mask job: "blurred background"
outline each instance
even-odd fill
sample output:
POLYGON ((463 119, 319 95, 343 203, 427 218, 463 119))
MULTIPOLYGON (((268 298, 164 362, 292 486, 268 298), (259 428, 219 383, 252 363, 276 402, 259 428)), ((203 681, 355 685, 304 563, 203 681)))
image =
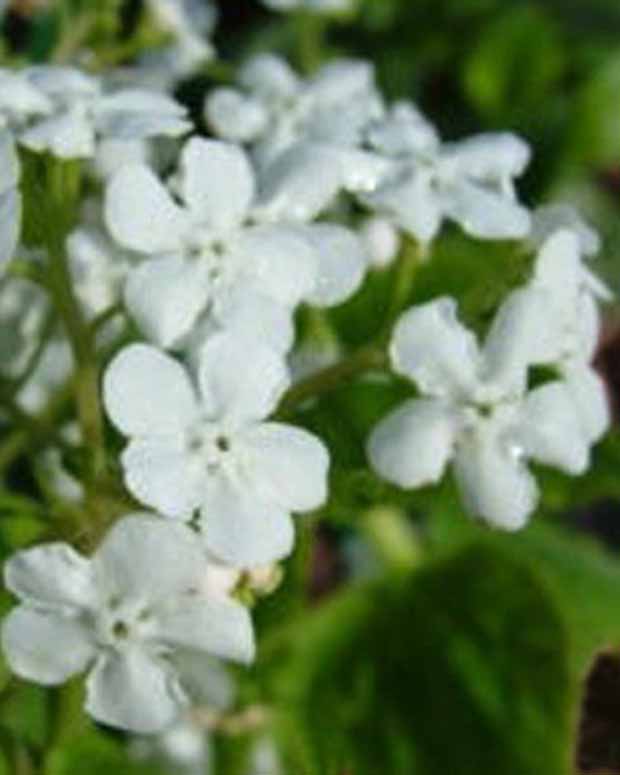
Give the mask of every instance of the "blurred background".
MULTIPOLYGON (((257 666, 240 680, 239 706, 269 705, 268 735, 278 751, 279 764, 268 758, 252 775, 602 775, 620 774, 620 434, 616 428, 597 449, 591 472, 579 480, 539 471, 544 487, 543 503, 531 527, 517 536, 496 535, 472 523, 462 514, 452 483, 406 496, 377 483, 366 471, 362 447, 369 428, 397 398, 399 388, 365 383, 347 386, 304 414, 303 422, 326 437, 335 458, 336 493, 321 516, 316 540, 307 529, 286 570, 289 583, 256 606, 262 645, 257 666), (301 615, 308 620, 291 640, 281 634, 301 615)), ((534 150, 533 161, 520 187, 524 200, 533 205, 556 201, 575 204, 603 236, 603 249, 594 266, 615 292, 620 292, 620 0, 361 0, 352 15, 324 23, 324 55, 365 57, 376 64, 379 83, 389 98, 413 98, 449 140, 482 131, 509 130, 523 134, 534 150)), ((55 748, 44 775, 82 775, 186 772, 172 764, 134 763, 121 736, 83 726, 78 709, 66 708, 76 733, 59 737, 49 722, 66 695, 13 684, 3 673, 0 700, 0 750, 55 748)), ((457 295, 467 322, 481 330, 521 270, 506 261, 506 246, 473 244, 452 230, 439 244, 433 260, 420 270, 411 301, 422 301, 444 292, 457 295)), ((222 60, 235 63, 257 50, 277 51, 297 61, 299 42, 293 18, 268 12, 259 2, 222 0, 214 43, 222 60)), ((10 1, 2 27, 5 55, 45 62, 56 43, 66 3, 42 0, 10 1)), ((378 273, 365 291, 331 318, 343 340, 352 345, 365 340, 384 297, 385 278, 378 273)), ((608 307, 598 361, 616 417, 620 411, 620 306, 608 307)), ((215 775, 248 775, 242 753, 256 743, 257 734, 214 735, 215 775)), ((12 505, 0 499, 0 542, 3 557, 28 539, 12 505)), ((201 120, 201 95, 217 81, 209 70, 180 84, 177 92, 201 120)), ((110 2, 122 12, 125 36, 130 37, 141 15, 141 2, 110 2)), ((28 496, 27 459, 11 475, 28 496)), ((27 756, 22 770, 9 775, 35 775, 27 756)), ((74 1, 72 12, 78 14, 94 0, 74 1)))

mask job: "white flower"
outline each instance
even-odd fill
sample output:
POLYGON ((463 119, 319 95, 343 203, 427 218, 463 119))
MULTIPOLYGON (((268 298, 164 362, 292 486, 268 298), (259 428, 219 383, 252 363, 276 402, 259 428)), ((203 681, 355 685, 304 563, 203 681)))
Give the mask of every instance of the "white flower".
POLYGON ((499 310, 482 349, 473 335, 457 321, 455 301, 445 297, 407 311, 396 325, 391 344, 391 357, 394 370, 415 382, 422 397, 407 401, 380 423, 369 438, 368 453, 373 467, 382 477, 406 489, 437 482, 451 461, 467 510, 495 525, 512 531, 523 526, 538 501, 537 484, 525 464, 530 459, 574 475, 583 473, 588 466, 590 440, 576 414, 570 392, 564 381, 553 381, 527 392, 528 365, 532 363, 547 322, 547 294, 532 289, 513 292, 499 310))
POLYGON ((295 535, 290 512, 305 512, 318 508, 326 498, 328 454, 321 442, 303 429, 263 420, 273 412, 289 381, 283 361, 266 347, 220 333, 209 340, 201 353, 196 388, 181 364, 151 346, 133 345, 119 353, 104 376, 104 402, 110 419, 130 441, 121 457, 127 487, 139 501, 154 507, 167 517, 189 520, 196 511, 208 550, 218 559, 239 568, 268 564, 290 553, 295 535))
POLYGON ((248 61, 242 69, 239 78, 239 89, 216 89, 209 96, 205 107, 207 120, 217 135, 228 140, 251 144, 257 161, 264 168, 293 146, 302 143, 320 144, 344 150, 359 147, 369 123, 382 115, 383 105, 375 84, 373 66, 368 62, 344 59, 331 62, 324 66, 311 78, 301 79, 282 58, 269 54, 261 54, 248 61))
POLYGON ((245 662, 253 660, 254 648, 252 627, 248 611, 235 601, 209 597, 201 587, 207 560, 194 534, 184 526, 141 515, 125 518, 115 525, 90 560, 63 543, 48 544, 14 555, 5 565, 5 584, 22 602, 3 622, 2 645, 9 665, 15 674, 44 685, 57 685, 88 669, 86 711, 99 722, 136 732, 157 732, 170 726, 189 701, 173 661, 178 652, 189 651, 245 662))
POLYGON ((0 128, 0 273, 13 257, 18 243, 21 229, 21 220, 22 200, 18 187, 20 175, 19 162, 11 133, 7 130, 0 128))
POLYGON ((609 290, 583 263, 582 256, 585 247, 592 244, 592 239, 584 240, 584 231, 562 228, 546 239, 538 255, 530 287, 544 292, 547 300, 548 319, 545 329, 545 336, 539 336, 533 362, 555 366, 574 402, 575 412, 589 441, 594 442, 601 438, 608 429, 610 422, 610 411, 605 385, 590 365, 596 353, 601 329, 599 306, 601 300, 609 301, 612 296, 609 290))
POLYGON ((343 301, 359 287, 366 267, 363 246, 352 231, 337 225, 274 224, 250 225, 256 194, 254 173, 247 158, 239 147, 216 141, 192 139, 184 147, 176 187, 180 205, 147 167, 129 165, 112 178, 106 192, 106 223, 116 242, 151 259, 130 273, 125 292, 126 305, 141 329, 153 341, 162 347, 180 347, 202 319, 212 326, 254 335, 282 352, 290 347, 293 337, 292 312, 301 301, 328 306, 343 301))
POLYGON ((395 223, 423 243, 428 243, 436 237, 445 218, 455 221, 471 236, 485 239, 514 238, 524 237, 530 230, 530 213, 516 200, 513 179, 523 173, 530 156, 529 148, 520 138, 508 133, 478 135, 456 143, 442 143, 434 129, 414 106, 402 102, 395 106, 386 120, 373 128, 369 135, 370 145, 392 162, 390 169, 376 189, 361 198, 369 207, 393 219, 395 223))
POLYGON ((302 9, 319 13, 329 13, 349 11, 353 4, 353 0, 262 0, 265 5, 273 10, 286 12, 287 11, 302 9))
POLYGON ((26 70, 28 81, 44 95, 51 107, 42 118, 34 120, 19 136, 20 142, 31 150, 39 152, 47 151, 61 158, 92 158, 95 154, 100 139, 137 140, 161 136, 178 136, 187 132, 191 127, 183 107, 165 95, 140 89, 123 89, 110 94, 105 94, 101 81, 74 68, 53 66, 38 66, 26 70))

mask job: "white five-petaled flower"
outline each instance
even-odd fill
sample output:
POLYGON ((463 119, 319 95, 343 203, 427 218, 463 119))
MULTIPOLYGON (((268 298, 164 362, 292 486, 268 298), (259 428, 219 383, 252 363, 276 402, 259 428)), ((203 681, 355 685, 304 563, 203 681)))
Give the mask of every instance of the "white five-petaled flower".
POLYGON ((564 381, 552 381, 527 392, 528 367, 535 359, 539 337, 545 332, 547 295, 542 291, 530 289, 514 291, 500 308, 482 349, 472 334, 457 321, 455 301, 445 297, 407 311, 395 327, 391 347, 393 369, 416 383, 422 395, 399 407, 376 427, 368 442, 368 454, 373 467, 382 477, 404 488, 414 488, 439 481, 450 461, 468 511, 496 526, 511 530, 521 528, 537 505, 538 488, 525 463, 530 459, 577 476, 588 468, 590 437, 575 411, 571 394, 564 381))
POLYGON ((0 273, 14 255, 19 239, 21 227, 21 211, 22 207, 21 196, 18 187, 20 175, 19 162, 11 133, 6 129, 0 128, 0 273))
POLYGON ((131 440, 121 457, 127 487, 137 499, 171 518, 190 520, 196 513, 208 550, 218 559, 236 567, 252 567, 266 564, 290 554, 295 539, 291 512, 306 512, 320 507, 326 498, 329 457, 324 445, 309 432, 286 424, 266 422, 290 381, 283 360, 267 347, 221 333, 209 339, 200 354, 196 387, 180 363, 150 346, 135 344, 123 350, 110 365, 104 377, 104 400, 107 412, 118 429, 131 440))
POLYGON ((82 556, 65 543, 48 544, 15 554, 5 566, 5 584, 22 602, 3 622, 2 645, 10 667, 18 676, 46 685, 58 685, 74 675, 88 669, 86 709, 97 721, 135 732, 157 732, 170 726, 188 702, 175 662, 188 651, 244 662, 251 661, 255 650, 250 615, 240 603, 210 594, 203 581, 207 559, 194 533, 184 526, 144 515, 134 515, 115 524, 91 559, 82 556))
POLYGON ((165 95, 141 89, 125 89, 109 94, 105 93, 101 81, 74 68, 43 65, 27 69, 24 73, 26 80, 44 99, 45 108, 19 134, 18 139, 23 145, 36 152, 47 151, 61 158, 89 158, 94 157, 99 139, 136 140, 162 136, 176 137, 189 131, 191 125, 186 119, 186 109, 165 95))
POLYGON ((292 311, 302 301, 327 306, 341 302, 356 290, 362 279, 366 262, 363 244, 352 231, 335 224, 252 223, 257 184, 249 160, 239 147, 225 143, 194 138, 185 145, 175 186, 182 204, 178 204, 152 171, 141 165, 127 166, 111 179, 106 193, 106 223, 116 242, 151 259, 130 273, 124 296, 130 312, 149 339, 163 347, 180 347, 199 323, 253 335, 282 352, 289 348, 293 340, 292 311))
POLYGON ((471 236, 484 239, 523 238, 530 230, 530 214, 517 200, 514 187, 514 178, 522 174, 530 158, 529 148, 523 140, 509 133, 478 135, 455 143, 442 143, 435 130, 416 108, 408 103, 397 103, 384 121, 378 123, 369 131, 368 140, 371 146, 392 163, 376 189, 362 197, 367 206, 392 218, 394 222, 421 242, 428 243, 436 237, 445 218, 455 221, 471 236))
POLYGON ((224 88, 214 90, 208 97, 205 109, 207 120, 217 135, 227 140, 250 144, 260 167, 264 168, 293 146, 308 143, 341 149, 346 158, 347 150, 360 146, 369 123, 383 115, 383 104, 375 83, 373 66, 368 62, 344 59, 329 63, 308 79, 301 79, 282 58, 269 54, 261 54, 248 61, 241 69, 238 89, 224 88))

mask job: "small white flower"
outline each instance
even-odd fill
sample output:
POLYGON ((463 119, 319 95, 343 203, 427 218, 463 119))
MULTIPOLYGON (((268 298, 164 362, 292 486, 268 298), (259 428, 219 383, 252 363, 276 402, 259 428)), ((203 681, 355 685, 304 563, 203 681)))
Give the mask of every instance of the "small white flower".
POLYGON ((531 289, 513 292, 500 308, 482 349, 473 335, 458 322, 454 300, 443 298, 409 310, 399 320, 392 338, 391 357, 394 370, 415 382, 422 395, 403 404, 379 424, 369 439, 368 452, 373 468, 384 478, 404 488, 415 488, 439 481, 451 460, 467 510, 496 526, 511 530, 521 528, 536 505, 539 495, 535 480, 525 465, 530 459, 574 475, 583 473, 588 466, 590 439, 576 414, 569 389, 564 381, 553 381, 527 392, 528 366, 535 361, 540 336, 546 331, 548 298, 544 292, 531 289))
POLYGON ((337 149, 355 148, 360 146, 369 123, 383 115, 383 104, 375 83, 373 65, 364 61, 343 59, 328 63, 309 79, 301 79, 284 60, 272 54, 261 54, 248 61, 242 69, 239 78, 239 89, 217 89, 210 94, 205 107, 207 120, 217 135, 227 140, 251 144, 255 157, 262 169, 293 146, 302 143, 320 144, 337 149))
POLYGON ((111 179, 106 192, 106 221, 111 234, 119 244, 151 259, 130 273, 124 296, 130 312, 149 339, 163 347, 180 347, 201 320, 213 326, 252 335, 283 352, 291 346, 293 337, 292 312, 301 301, 327 306, 343 301, 359 287, 366 266, 363 246, 354 233, 339 225, 270 223, 252 225, 257 184, 249 161, 241 149, 225 142, 191 139, 183 150, 176 187, 180 205, 146 166, 127 166, 111 179))
POLYGON ((282 359, 265 346, 220 333, 209 340, 200 355, 196 387, 180 363, 150 346, 132 345, 121 352, 110 365, 104 377, 104 402, 110 419, 130 441, 121 457, 127 487, 137 499, 171 518, 189 520, 197 512, 207 549, 218 559, 240 569, 266 564, 290 554, 295 536, 290 513, 317 509, 326 498, 329 456, 321 441, 306 431, 289 425, 264 421, 276 407, 290 380, 282 359))
POLYGON ((337 13, 350 10, 353 4, 353 0, 262 0, 262 3, 273 10, 285 12, 295 10, 302 9, 318 13, 337 13))
POLYGON ((57 685, 88 669, 86 711, 99 722, 131 731, 149 733, 169 728, 189 701, 174 660, 186 650, 243 662, 252 661, 254 650, 252 626, 247 610, 235 601, 207 597, 199 588, 205 571, 206 557, 194 534, 184 526, 141 515, 124 518, 113 527, 92 558, 84 558, 65 543, 48 544, 14 555, 5 566, 5 586, 19 598, 22 604, 8 615, 2 626, 2 645, 9 665, 15 674, 44 685, 57 685))
POLYGON ((530 231, 529 211, 517 202, 513 180, 523 173, 531 155, 525 141, 511 134, 481 134, 456 143, 442 143, 434 129, 414 106, 402 102, 395 106, 385 121, 379 123, 370 131, 369 140, 372 147, 392 162, 389 170, 376 189, 361 198, 369 207, 393 219, 396 224, 423 243, 428 243, 436 237, 444 219, 455 221, 471 236, 485 239, 522 238, 530 231))
POLYGON ((53 66, 37 66, 25 71, 29 83, 44 95, 51 107, 42 118, 33 120, 20 134, 19 141, 31 150, 39 152, 47 151, 61 158, 91 158, 96 154, 98 140, 111 139, 130 141, 162 136, 180 136, 192 127, 186 119, 186 109, 170 98, 161 94, 140 89, 124 89, 106 95, 101 81, 74 68, 53 66))
POLYGON ((18 187, 20 175, 19 162, 11 133, 6 129, 0 128, 0 273, 13 257, 18 243, 21 230, 22 203, 20 191, 18 187))

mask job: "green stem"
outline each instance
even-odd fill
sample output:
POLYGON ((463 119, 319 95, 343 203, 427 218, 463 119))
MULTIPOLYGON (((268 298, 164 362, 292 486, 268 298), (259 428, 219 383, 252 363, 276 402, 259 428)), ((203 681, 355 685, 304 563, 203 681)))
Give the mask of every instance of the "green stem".
POLYGON ((395 270, 395 276, 392 296, 384 327, 383 338, 389 338, 394 324, 402 311, 408 304, 414 284, 416 272, 419 266, 422 253, 421 246, 409 239, 405 239, 395 270))
POLYGON ((387 362, 387 357, 384 350, 376 346, 369 346, 360 349, 335 365, 326 368, 293 385, 281 400, 277 413, 278 417, 285 417, 306 401, 335 389, 345 382, 367 372, 384 368, 387 362))
POLYGON ((298 64, 301 71, 308 76, 314 73, 322 63, 324 59, 324 42, 327 25, 325 18, 321 14, 299 11, 294 20, 296 31, 298 64))

